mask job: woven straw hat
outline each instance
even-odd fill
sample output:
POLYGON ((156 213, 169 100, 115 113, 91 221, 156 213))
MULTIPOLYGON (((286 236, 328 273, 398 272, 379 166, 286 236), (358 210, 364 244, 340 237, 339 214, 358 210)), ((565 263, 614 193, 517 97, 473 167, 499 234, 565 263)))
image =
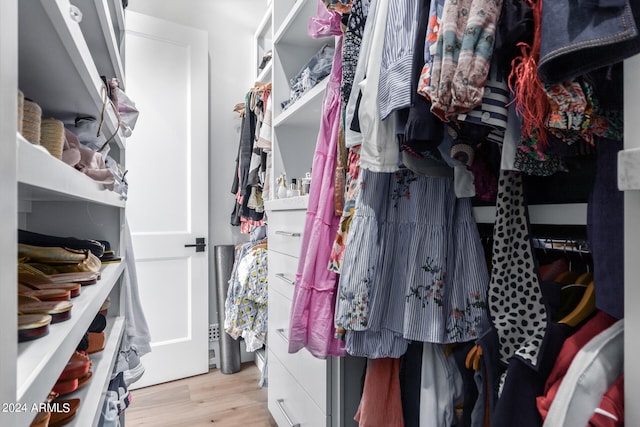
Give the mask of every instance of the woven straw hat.
POLYGON ((17 126, 18 132, 22 134, 23 125, 24 109, 24 95, 22 91, 18 90, 17 105, 17 114, 18 112, 17 126))
POLYGON ((32 144, 39 145, 40 143, 41 121, 42 110, 40 106, 35 102, 24 99, 22 135, 32 144))
POLYGON ((62 121, 51 119, 46 119, 42 121, 41 128, 40 144, 46 148, 55 158, 62 159, 62 152, 64 147, 65 137, 64 125, 62 121))

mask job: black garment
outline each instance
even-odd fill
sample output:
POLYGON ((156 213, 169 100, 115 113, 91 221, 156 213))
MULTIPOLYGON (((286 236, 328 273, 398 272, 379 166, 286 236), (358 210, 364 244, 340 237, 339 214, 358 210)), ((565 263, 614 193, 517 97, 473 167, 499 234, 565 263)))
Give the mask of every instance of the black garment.
POLYGON ((530 6, 527 2, 519 0, 504 0, 500 16, 496 30, 496 36, 493 56, 496 60, 499 68, 503 75, 508 76, 511 70, 511 63, 514 58, 521 55, 521 51, 517 44, 521 42, 531 45, 533 41, 534 30, 533 13, 530 6))
POLYGON ((473 414, 484 420, 487 416, 490 420, 495 410, 498 398, 498 394, 500 378, 505 369, 500 361, 499 342, 497 331, 492 327, 482 336, 475 342, 482 348, 483 354, 480 365, 480 370, 477 374, 482 380, 483 390, 479 390, 479 398, 477 401, 477 407, 473 414), (490 414, 485 414, 487 410, 490 414))
MULTIPOLYGON (((540 427, 542 423, 542 418, 537 408, 536 397, 543 395, 546 381, 553 368, 565 340, 578 329, 554 322, 549 322, 542 345, 542 350, 537 366, 533 367, 516 354, 509 360, 506 377, 500 397, 497 401, 491 420, 491 427, 540 427)), ((541 289, 551 318, 555 316, 555 308, 560 306, 562 298, 559 285, 552 282, 542 282, 541 289)))
POLYGON ((543 395, 545 383, 553 367, 564 342, 573 332, 573 328, 566 325, 550 322, 546 331, 544 348, 536 369, 516 355, 510 359, 506 377, 500 397, 497 402, 495 410, 491 418, 491 427, 541 427, 542 419, 536 405, 536 397, 543 395))
POLYGON ((591 250, 594 262, 594 279, 597 308, 618 319, 624 318, 624 197, 623 192, 618 190, 617 185, 618 170, 617 165, 617 154, 622 148, 622 142, 598 139, 596 143, 597 151, 597 169, 595 182, 588 206, 587 215, 589 246, 591 250))
POLYGON ((238 226, 241 224, 240 218, 244 218, 256 221, 263 219, 264 213, 256 211, 247 207, 247 203, 251 192, 250 177, 250 167, 254 144, 257 117, 248 104, 249 103, 245 103, 245 113, 242 119, 242 123, 236 167, 234 177, 234 181, 232 187, 232 193, 242 198, 242 204, 236 200, 231 217, 231 225, 238 226))
POLYGON ((419 6, 418 28, 414 45, 414 51, 411 82, 411 103, 408 120, 405 129, 405 139, 402 148, 415 155, 422 157, 422 153, 429 151, 439 158, 437 147, 442 141, 444 129, 444 125, 441 120, 431 113, 431 102, 421 95, 417 94, 417 88, 421 73, 425 63, 424 56, 424 51, 428 26, 430 0, 421 0, 419 6))
POLYGON ((466 368, 465 364, 468 353, 475 344, 474 342, 467 342, 459 345, 454 348, 452 354, 462 379, 464 392, 463 399, 463 417, 457 425, 459 427, 471 427, 472 423, 472 413, 478 399, 478 390, 475 381, 475 371, 466 368))
POLYGON ((420 427, 420 405, 421 383, 422 357, 424 343, 416 341, 412 341, 408 346, 406 353, 401 357, 400 364, 400 383, 402 407, 405 427, 420 427))

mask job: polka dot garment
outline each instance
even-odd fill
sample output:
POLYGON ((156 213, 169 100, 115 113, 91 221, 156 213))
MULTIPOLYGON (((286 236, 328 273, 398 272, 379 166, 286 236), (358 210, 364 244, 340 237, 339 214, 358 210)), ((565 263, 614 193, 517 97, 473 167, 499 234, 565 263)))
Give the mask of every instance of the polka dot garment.
POLYGON ((545 333, 548 319, 535 266, 528 228, 527 210, 524 199, 522 179, 520 172, 508 171, 501 171, 499 182, 492 262, 493 266, 489 290, 489 309, 492 320, 499 337, 500 359, 503 363, 507 363, 509 358, 516 353, 533 366, 537 366, 540 350, 545 333))

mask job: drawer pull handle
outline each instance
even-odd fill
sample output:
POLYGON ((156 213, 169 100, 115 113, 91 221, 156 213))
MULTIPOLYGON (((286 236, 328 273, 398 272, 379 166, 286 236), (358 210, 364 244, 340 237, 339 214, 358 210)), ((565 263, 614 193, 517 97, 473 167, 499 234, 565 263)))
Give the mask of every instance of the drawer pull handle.
POLYGON ((276 232, 275 230, 275 234, 290 237, 300 237, 301 235, 301 233, 297 232, 290 232, 277 230, 276 232))
POLYGON ((284 407, 284 399, 277 399, 276 402, 279 408, 286 420, 290 427, 300 427, 300 423, 295 423, 295 425, 287 413, 284 407))
POLYGON ((285 329, 276 329, 276 333, 286 342, 288 343, 289 342, 288 338, 285 333, 284 330, 285 329))
POLYGON ((295 285, 295 281, 292 280, 285 276, 285 274, 281 273, 276 273, 275 276, 285 282, 293 286, 295 285))

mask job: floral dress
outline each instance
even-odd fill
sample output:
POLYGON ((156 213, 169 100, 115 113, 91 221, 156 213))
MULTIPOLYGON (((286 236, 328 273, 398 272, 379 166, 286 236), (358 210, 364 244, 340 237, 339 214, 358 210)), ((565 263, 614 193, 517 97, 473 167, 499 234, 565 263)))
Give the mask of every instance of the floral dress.
POLYGON ((372 358, 401 357, 411 340, 438 343, 464 342, 478 337, 481 332, 480 324, 487 324, 486 296, 489 280, 484 253, 471 211, 470 199, 456 199, 452 179, 421 176, 405 169, 392 173, 377 173, 362 169, 360 178, 361 186, 343 260, 335 315, 336 327, 346 330, 345 341, 348 354, 372 358))

